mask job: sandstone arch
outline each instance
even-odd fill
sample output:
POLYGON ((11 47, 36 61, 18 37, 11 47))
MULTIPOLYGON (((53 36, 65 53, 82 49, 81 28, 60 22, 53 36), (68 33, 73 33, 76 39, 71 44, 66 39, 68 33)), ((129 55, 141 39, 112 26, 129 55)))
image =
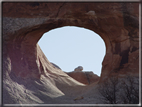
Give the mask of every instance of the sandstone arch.
MULTIPOLYGON (((19 76, 25 78, 30 77, 40 78, 41 73, 42 74, 46 75, 47 71, 51 71, 51 68, 47 65, 43 64, 45 60, 40 51, 41 51, 37 44, 38 41, 44 33, 52 29, 65 26, 74 26, 83 27, 91 30, 97 33, 101 36, 104 41, 106 45, 106 54, 103 63, 101 78, 109 76, 113 74, 128 74, 126 73, 138 74, 139 70, 139 23, 138 19, 139 15, 139 3, 106 3, 108 4, 102 3, 8 3, 4 2, 3 5, 3 49, 3 67, 4 73, 13 73, 19 76)), ((50 65, 48 61, 46 62, 50 65)), ((61 71, 58 71, 57 74, 61 71)))
MULTIPOLYGON (((139 3, 86 3, 66 3, 68 2, 62 3, 43 3, 33 2, 22 3, 2 2, 2 13, 3 17, 2 24, 3 24, 2 29, 3 38, 2 39, 2 46, 3 50, 2 54, 3 60, 2 59, 3 69, 3 103, 52 103, 58 103, 51 98, 62 98, 66 99, 65 95, 69 96, 73 99, 71 94, 67 92, 74 90, 74 95, 80 93, 84 85, 74 80, 60 70, 55 67, 45 57, 37 43, 43 34, 44 33, 52 29, 65 26, 74 26, 83 27, 91 30, 95 32, 101 36, 105 43, 106 47, 106 54, 104 60, 102 64, 102 71, 100 81, 101 82, 106 78, 108 78, 113 75, 121 76, 129 74, 135 75, 139 75, 139 3), (61 87, 66 87, 66 90, 61 87), (43 95, 45 99, 42 99, 43 95)), ((69 103, 74 103, 71 99, 69 103)), ((59 103, 65 103, 63 99, 63 101, 59 103)), ((88 103, 88 101, 85 102, 88 103)))

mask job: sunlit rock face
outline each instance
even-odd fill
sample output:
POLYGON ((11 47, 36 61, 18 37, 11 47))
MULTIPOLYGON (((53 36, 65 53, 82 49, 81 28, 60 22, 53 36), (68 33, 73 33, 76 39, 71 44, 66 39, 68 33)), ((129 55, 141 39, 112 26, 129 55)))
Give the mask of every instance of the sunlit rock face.
POLYGON ((98 82, 100 77, 92 72, 90 71, 81 71, 83 72, 78 71, 74 71, 72 72, 66 72, 69 76, 82 83, 86 85, 87 85, 98 82))
POLYGON ((67 74, 74 79, 86 85, 92 84, 93 83, 97 83, 99 81, 100 77, 92 72, 93 71, 83 71, 82 72, 83 68, 82 66, 79 66, 75 68, 74 71, 70 72, 66 72, 66 74, 67 74))
MULTIPOLYGON (((3 93, 4 103, 55 103, 55 100, 50 99, 51 98, 59 97, 69 95, 69 90, 65 91, 63 87, 78 86, 82 86, 84 85, 74 80, 61 70, 54 67, 47 59, 42 52, 40 48, 37 43, 44 33, 52 29, 65 26, 74 26, 83 27, 91 30, 95 32, 101 36, 105 43, 106 47, 106 54, 103 61, 102 66, 102 71, 101 76, 99 81, 102 82, 106 78, 117 75, 118 76, 123 76, 129 74, 134 75, 138 75, 139 71, 139 3, 80 3, 58 3, 44 3, 33 2, 21 3, 23 2, 15 3, 10 3, 6 2, 2 4, 2 12, 3 18, 2 22, 3 26, 2 30, 3 38, 3 42, 2 46, 3 50, 2 54, 3 58, 2 62, 3 64, 3 85, 4 91, 3 93), (37 94, 32 93, 35 92, 40 92, 40 96, 37 94), (42 100, 41 96, 45 96, 46 98, 42 100), (26 100, 26 95, 28 95, 28 100, 26 100), (53 90, 48 89, 52 86, 53 90), (30 84, 29 87, 25 84, 30 84), (44 100, 49 98, 50 100, 44 100), (17 86, 18 88, 14 88, 17 86), (37 91, 36 86, 38 89, 37 91), (40 87, 41 85, 42 89, 40 87)), ((60 102, 59 99, 56 103, 60 102)), ((85 103, 88 103, 87 99, 85 103)), ((64 101, 61 103, 65 103, 64 101)))

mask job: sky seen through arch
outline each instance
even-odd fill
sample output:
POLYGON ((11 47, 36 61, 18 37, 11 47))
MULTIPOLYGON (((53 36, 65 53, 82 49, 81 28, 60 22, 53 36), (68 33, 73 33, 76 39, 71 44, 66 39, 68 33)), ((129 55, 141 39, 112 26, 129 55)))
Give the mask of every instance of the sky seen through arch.
POLYGON ((81 66, 83 67, 83 71, 92 71, 99 76, 100 76, 101 73, 102 63, 103 60, 106 52, 106 49, 105 44, 103 40, 99 35, 92 31, 91 30, 79 27, 70 26, 66 26, 66 27, 57 28, 45 33, 39 41, 38 43, 40 47, 46 56, 49 61, 55 64, 60 67, 63 71, 68 72, 69 72, 73 71, 76 67, 81 66))

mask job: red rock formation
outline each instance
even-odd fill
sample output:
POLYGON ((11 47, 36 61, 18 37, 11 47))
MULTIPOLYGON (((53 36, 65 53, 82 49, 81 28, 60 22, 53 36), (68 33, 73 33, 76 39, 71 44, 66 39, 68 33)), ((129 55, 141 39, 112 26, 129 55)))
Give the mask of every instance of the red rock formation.
POLYGON ((100 77, 95 74, 92 72, 78 72, 80 71, 76 72, 74 71, 72 72, 66 72, 67 74, 76 80, 82 83, 87 85, 91 84, 95 82, 98 82, 100 77))
MULTIPOLYGON (((7 87, 12 84, 11 81, 16 81, 13 86, 13 90, 17 83, 25 80, 32 79, 40 80, 43 78, 48 78, 52 84, 57 85, 56 82, 64 84, 69 84, 69 86, 74 85, 79 83, 75 82, 71 82, 75 80, 73 80, 61 70, 55 68, 46 58, 40 49, 37 43, 44 33, 49 31, 49 30, 64 26, 74 26, 83 27, 91 30, 95 32, 101 36, 105 43, 106 47, 106 54, 103 61, 102 66, 102 71, 100 79, 100 82, 112 75, 116 75, 120 76, 129 74, 134 75, 138 75, 139 71, 139 9, 139 3, 92 3, 94 2, 86 3, 71 3, 67 2, 61 3, 49 3, 41 2, 43 3, 33 2, 29 2, 25 3, 21 2, 15 2, 11 3, 7 2, 3 2, 2 5, 2 22, 3 26, 2 27, 3 41, 2 45, 3 51, 3 63, 3 72, 4 90, 11 90, 11 94, 7 98, 13 98, 13 94, 16 93, 7 87), (9 84, 7 83, 9 79, 9 84)), ((10 102, 22 103, 18 99, 20 99, 17 94, 14 101, 10 102)), ((8 96, 5 91, 3 97, 8 96)), ((60 95, 64 95, 60 91, 60 95)), ((11 101, 6 99, 3 101, 11 101)), ((46 87, 50 86, 48 84, 46 87)), ((61 84, 57 86, 62 86, 61 84)))

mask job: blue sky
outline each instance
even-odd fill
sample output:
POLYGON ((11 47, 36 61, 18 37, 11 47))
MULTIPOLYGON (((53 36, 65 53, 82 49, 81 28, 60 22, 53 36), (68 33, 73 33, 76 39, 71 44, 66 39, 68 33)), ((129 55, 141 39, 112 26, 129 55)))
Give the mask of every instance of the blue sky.
POLYGON ((103 59, 106 52, 106 49, 105 44, 101 37, 93 31, 83 28, 71 26, 65 26, 67 27, 63 27, 51 30, 50 31, 45 33, 39 41, 38 43, 44 53, 49 61, 56 64, 57 65, 64 71, 69 72, 73 71, 76 67, 81 66, 83 67, 83 71, 92 71, 99 76, 100 76, 101 72, 102 64, 103 59))

